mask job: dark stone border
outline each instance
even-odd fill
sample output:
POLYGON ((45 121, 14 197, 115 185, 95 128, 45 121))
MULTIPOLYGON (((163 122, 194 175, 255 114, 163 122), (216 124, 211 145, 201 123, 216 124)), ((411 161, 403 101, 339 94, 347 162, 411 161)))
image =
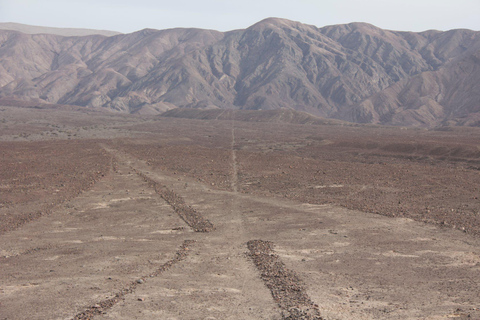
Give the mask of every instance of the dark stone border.
POLYGON ((136 287, 144 283, 148 278, 155 277, 161 274, 166 271, 174 265, 180 261, 184 260, 188 254, 189 246, 195 242, 194 240, 185 240, 178 251, 175 253, 175 257, 162 265, 156 270, 152 273, 146 276, 144 276, 130 283, 125 287, 115 294, 115 296, 111 298, 103 300, 99 302, 93 306, 89 307, 84 311, 76 315, 72 320, 88 320, 92 319, 97 315, 103 314, 121 300, 127 295, 135 291, 136 287))
POLYGON ((265 284, 270 290, 275 301, 282 310, 282 318, 286 320, 302 319, 309 320, 322 320, 318 307, 308 296, 302 281, 294 271, 287 269, 285 265, 274 252, 273 247, 273 242, 260 240, 252 240, 247 243, 249 251, 249 255, 260 272, 261 277, 265 284))
POLYGON ((184 199, 173 191, 164 186, 160 186, 160 184, 155 181, 144 174, 134 169, 136 173, 144 179, 174 210, 180 217, 183 220, 196 232, 209 232, 215 230, 214 225, 210 221, 206 219, 199 213, 193 208, 185 203, 184 199))

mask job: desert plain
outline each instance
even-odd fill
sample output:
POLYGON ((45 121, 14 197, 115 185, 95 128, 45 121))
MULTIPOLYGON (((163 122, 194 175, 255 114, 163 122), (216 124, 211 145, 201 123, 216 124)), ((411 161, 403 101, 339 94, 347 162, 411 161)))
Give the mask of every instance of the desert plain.
POLYGON ((480 319, 480 129, 463 127, 417 128, 358 125, 337 121, 313 122, 288 109, 273 112, 213 110, 191 119, 187 112, 173 116, 128 115, 66 106, 2 104, 0 117, 0 319, 451 319, 480 319))

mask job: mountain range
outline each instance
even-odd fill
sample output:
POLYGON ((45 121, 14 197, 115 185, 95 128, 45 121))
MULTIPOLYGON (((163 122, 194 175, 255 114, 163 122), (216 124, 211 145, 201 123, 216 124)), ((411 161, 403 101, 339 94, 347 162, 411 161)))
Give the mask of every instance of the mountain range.
POLYGON ((28 34, 51 34, 65 36, 79 36, 98 35, 111 36, 121 34, 120 32, 105 30, 86 29, 78 28, 64 28, 50 27, 27 25, 18 23, 6 22, 2 22, 0 25, 0 30, 6 30, 17 31, 28 34))
POLYGON ((480 126, 480 32, 463 29, 445 31, 405 32, 384 30, 365 23, 356 23, 328 26, 321 28, 283 19, 267 18, 245 29, 226 32, 183 28, 163 30, 146 29, 128 34, 105 35, 65 36, 48 33, 28 34, 13 30, 0 30, 0 98, 25 100, 96 108, 100 107, 126 113, 157 114, 176 108, 266 110, 291 109, 306 112, 316 116, 360 123, 429 127, 444 125, 480 126))

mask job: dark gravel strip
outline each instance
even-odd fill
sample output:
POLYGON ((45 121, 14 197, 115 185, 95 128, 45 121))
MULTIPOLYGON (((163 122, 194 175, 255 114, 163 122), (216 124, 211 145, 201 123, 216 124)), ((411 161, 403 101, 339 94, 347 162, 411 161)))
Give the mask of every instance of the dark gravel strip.
POLYGON ((319 320, 322 319, 317 305, 308 297, 301 279, 297 276, 295 272, 286 268, 285 264, 280 260, 279 256, 274 253, 272 242, 260 240, 252 240, 247 243, 249 254, 257 268, 261 272, 261 277, 265 284, 270 290, 274 299, 282 310, 282 318, 290 320, 297 319, 319 320))
POLYGON ((36 220, 40 217, 50 215, 55 205, 48 204, 43 206, 42 210, 38 210, 33 212, 24 213, 20 213, 14 216, 7 217, 1 221, 0 230, 0 235, 4 234, 8 232, 13 231, 32 221, 36 220))
POLYGON ((89 307, 84 311, 76 315, 72 320, 86 320, 93 319, 97 315, 103 314, 121 300, 127 295, 135 291, 136 287, 146 282, 148 278, 155 277, 161 274, 166 271, 174 265, 180 261, 184 260, 188 254, 189 246, 195 242, 194 240, 185 240, 178 251, 175 253, 175 257, 162 265, 152 273, 148 275, 142 277, 132 282, 125 287, 123 289, 116 293, 114 297, 101 301, 93 306, 89 307))
MULTIPOLYGON (((2 219, 0 222, 0 235, 13 231, 19 228, 28 223, 38 219, 43 216, 47 216, 51 214, 56 209, 61 205, 66 203, 79 196, 86 191, 92 189, 97 182, 101 180, 110 173, 103 173, 99 171, 95 174, 91 180, 87 181, 88 183, 71 194, 67 195, 62 198, 58 199, 52 199, 47 203, 43 204, 39 210, 32 212, 24 213, 20 213, 16 215, 2 219)), ((114 172, 116 172, 116 166, 114 158, 112 156, 111 161, 111 167, 114 172)))
POLYGON ((215 230, 214 225, 210 221, 206 219, 192 207, 187 205, 182 197, 176 194, 174 191, 170 190, 164 186, 160 186, 160 184, 148 177, 144 174, 134 169, 137 173, 140 176, 170 205, 171 205, 175 212, 196 232, 209 232, 215 230))

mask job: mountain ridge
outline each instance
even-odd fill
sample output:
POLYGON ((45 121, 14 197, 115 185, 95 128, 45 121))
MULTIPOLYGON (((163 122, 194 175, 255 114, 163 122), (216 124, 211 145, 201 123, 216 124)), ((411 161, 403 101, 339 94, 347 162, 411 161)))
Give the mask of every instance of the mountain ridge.
POLYGON ((115 31, 80 28, 66 28, 52 27, 38 26, 18 23, 10 22, 0 22, 0 30, 7 30, 16 31, 28 34, 51 34, 63 36, 79 36, 98 35, 111 36, 116 35, 122 33, 115 31))
POLYGON ((394 125, 406 125, 430 127, 441 125, 480 125, 473 120, 480 114, 479 89, 480 32, 464 29, 445 31, 428 30, 420 33, 384 30, 366 23, 353 23, 319 28, 315 26, 278 18, 267 18, 247 28, 225 32, 190 28, 179 28, 163 30, 147 29, 128 34, 121 34, 108 37, 97 35, 78 37, 62 37, 54 35, 29 35, 13 31, 0 31, 0 98, 11 98, 43 102, 105 108, 128 113, 158 114, 177 107, 188 108, 264 110, 293 109, 317 116, 355 122, 394 125))

